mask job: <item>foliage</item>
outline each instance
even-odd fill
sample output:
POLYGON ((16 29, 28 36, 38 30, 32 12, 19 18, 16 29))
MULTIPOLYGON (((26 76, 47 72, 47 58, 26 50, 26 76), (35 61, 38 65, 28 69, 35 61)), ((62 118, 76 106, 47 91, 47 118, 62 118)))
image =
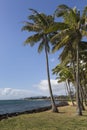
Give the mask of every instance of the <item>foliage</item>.
MULTIPOLYGON (((55 12, 55 16, 60 17, 63 19, 62 25, 64 22, 64 26, 65 24, 67 25, 65 29, 62 30, 62 27, 60 31, 60 27, 59 30, 57 25, 56 27, 57 33, 51 38, 51 42, 53 42, 53 52, 57 51, 62 48, 63 50, 60 55, 59 57, 61 62, 60 65, 56 66, 53 71, 54 73, 58 73, 59 78, 60 78, 59 82, 61 82, 67 80, 68 80, 68 83, 73 81, 75 82, 73 82, 76 88, 76 94, 77 108, 78 112, 77 110, 78 115, 82 115, 82 109, 84 108, 83 105, 83 101, 84 89, 87 90, 85 86, 86 86, 86 82, 84 78, 85 77, 85 70, 83 73, 83 69, 81 65, 80 64, 81 60, 82 61, 84 65, 84 57, 86 58, 87 54, 86 56, 87 46, 87 42, 83 41, 82 41, 85 36, 87 36, 87 27, 86 23, 87 19, 87 7, 85 7, 83 12, 84 13, 80 14, 80 11, 75 8, 71 8, 66 5, 63 4, 58 6, 55 12), (69 80, 71 79, 71 75, 73 75, 73 80, 69 80), (72 67, 72 70, 69 69, 70 67, 72 67), (69 68, 67 68, 68 65, 70 66, 69 68), (83 52, 83 54, 81 53, 79 52, 83 52), (67 72, 66 69, 68 70, 67 72), (69 73, 70 72, 72 73, 69 73)), ((85 60, 85 64, 87 63, 85 60)), ((86 96, 84 97, 87 97, 87 93, 86 96)), ((86 68, 87 67, 83 68, 86 69, 86 68)))
MULTIPOLYGON (((39 44, 38 51, 39 53, 43 50, 45 45, 44 43, 46 42, 45 37, 47 34, 47 39, 49 42, 49 39, 50 41, 49 36, 50 38, 49 33, 46 33, 45 30, 50 27, 50 26, 54 24, 54 19, 51 15, 47 15, 43 13, 39 13, 35 10, 34 9, 30 9, 32 12, 32 14, 28 16, 28 21, 23 23, 26 24, 22 27, 22 31, 34 32, 35 33, 31 36, 30 36, 26 39, 24 44, 27 45, 25 44, 30 44, 28 45, 33 46, 37 43, 39 44)), ((46 44, 48 52, 50 51, 50 47, 48 43, 48 42, 46 44)))
POLYGON ((74 80, 73 76, 74 78, 73 73, 73 71, 71 67, 67 66, 68 67, 61 65, 63 64, 58 64, 53 70, 53 74, 56 74, 58 81, 58 82, 62 82, 66 81, 67 78, 70 82, 73 82, 74 80))
MULTIPOLYGON (((59 83, 68 80, 68 86, 71 81, 74 85, 76 89, 76 98, 78 110, 81 112, 82 110, 83 98, 86 102, 87 98, 87 53, 87 43, 85 39, 84 41, 84 37, 87 37, 87 5, 84 9, 82 13, 75 7, 73 8, 71 8, 66 5, 62 4, 63 5, 59 5, 55 11, 53 16, 51 15, 47 15, 43 13, 39 13, 35 10, 33 9, 29 9, 32 11, 32 15, 28 16, 29 22, 25 22, 25 26, 21 29, 23 30, 35 32, 36 33, 31 36, 29 36, 25 42, 25 44, 29 44, 31 46, 36 45, 34 44, 39 43, 38 47, 38 51, 39 53, 42 52, 43 49, 45 49, 46 57, 46 61, 47 63, 48 64, 48 54, 50 51, 50 46, 52 49, 52 51, 53 53, 58 51, 61 49, 63 50, 59 56, 60 62, 53 70, 53 73, 56 74, 59 83), (61 18, 61 22, 56 21, 55 17, 60 18, 61 18)), ((50 79, 49 70, 49 66, 50 65, 47 65, 48 79, 50 79)), ((49 86, 51 86, 50 82, 49 81, 49 86)), ((50 92, 52 92, 51 90, 50 88, 50 92)), ((81 113, 78 114, 81 115, 81 113)))

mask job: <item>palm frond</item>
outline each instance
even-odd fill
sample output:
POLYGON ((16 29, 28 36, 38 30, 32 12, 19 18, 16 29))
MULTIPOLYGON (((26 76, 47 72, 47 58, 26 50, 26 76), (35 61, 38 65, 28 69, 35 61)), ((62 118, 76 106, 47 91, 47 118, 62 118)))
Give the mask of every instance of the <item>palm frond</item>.
POLYGON ((64 18, 65 23, 69 25, 71 28, 75 28, 80 18, 79 13, 78 11, 77 13, 77 10, 71 8, 66 5, 62 4, 64 5, 59 5, 56 10, 55 13, 56 16, 58 17, 62 16, 63 20, 64 18))
POLYGON ((61 31, 56 34, 51 38, 51 42, 55 42, 55 40, 60 39, 61 39, 65 36, 70 33, 70 30, 69 29, 65 29, 61 31))
POLYGON ((65 78, 61 78, 61 76, 59 80, 58 78, 58 83, 64 82, 65 80, 65 78))
POLYGON ((62 4, 57 7, 64 10, 70 10, 72 9, 68 6, 64 4, 62 4))
POLYGON ((63 4, 61 5, 59 5, 55 11, 55 13, 54 14, 58 17, 64 16, 67 11, 71 10, 72 9, 67 6, 68 5, 63 4))
POLYGON ((68 54, 67 58, 66 56, 62 62, 61 60, 61 64, 65 65, 65 66, 69 64, 70 62, 71 64, 71 59, 68 54))
POLYGON ((43 14, 37 13, 39 12, 33 9, 28 9, 30 10, 35 14, 37 15, 39 20, 44 24, 42 25, 48 25, 48 21, 45 19, 43 14))
POLYGON ((34 44, 42 39, 43 34, 37 34, 39 33, 32 35, 34 36, 29 36, 26 40, 24 44, 24 45, 29 44, 31 45, 29 46, 33 46, 34 44))
POLYGON ((59 60, 60 59, 62 64, 64 65, 68 64, 71 60, 73 56, 72 55, 73 50, 70 43, 68 44, 64 47, 62 52, 59 56, 59 60))
MULTIPOLYGON (((74 43, 72 45, 75 45, 75 48, 78 41, 79 42, 79 40, 77 40, 81 38, 81 34, 76 32, 75 30, 69 30, 68 29, 60 32, 54 36, 54 37, 51 39, 52 41, 51 42, 55 42, 55 44, 53 44, 53 52, 57 51, 58 49, 62 48, 63 46, 67 46, 68 47, 71 43, 74 43), (60 39, 58 39, 59 37, 60 39), (56 40, 58 40, 57 42, 56 40), (56 42, 55 41, 56 41, 56 42)), ((74 48, 73 46, 72 47, 74 48)))
POLYGON ((53 74, 57 74, 56 75, 61 71, 62 65, 58 64, 55 68, 52 69, 53 74))
POLYGON ((38 50, 39 53, 41 53, 44 47, 44 43, 43 39, 39 45, 38 50))
POLYGON ((83 30, 81 30, 82 36, 86 36, 87 38, 87 31, 83 30))
POLYGON ((72 12, 70 12, 70 13, 65 15, 64 17, 64 21, 68 24, 70 28, 76 28, 76 27, 78 23, 77 15, 72 12), (66 15, 67 15, 67 16, 66 17, 66 15))
POLYGON ((69 36, 68 35, 66 36, 60 41, 55 45, 54 46, 52 50, 54 52, 58 50, 67 44, 70 40, 69 36))
POLYGON ((26 24, 22 27, 22 31, 26 31, 24 30, 31 32, 29 31, 36 32, 41 31, 41 27, 36 24, 31 23, 27 22, 24 23, 26 24))
POLYGON ((86 6, 83 11, 82 17, 87 17, 87 6, 86 6))
POLYGON ((48 28, 45 29, 45 33, 49 33, 58 31, 63 30, 68 28, 68 25, 64 23, 58 22, 56 22, 48 28))
POLYGON ((58 79, 58 82, 62 82, 66 80, 67 79, 69 79, 72 83, 74 79, 73 70, 73 68, 71 67, 61 65, 63 64, 59 64, 52 70, 54 75, 55 73, 57 77, 56 79, 58 79))

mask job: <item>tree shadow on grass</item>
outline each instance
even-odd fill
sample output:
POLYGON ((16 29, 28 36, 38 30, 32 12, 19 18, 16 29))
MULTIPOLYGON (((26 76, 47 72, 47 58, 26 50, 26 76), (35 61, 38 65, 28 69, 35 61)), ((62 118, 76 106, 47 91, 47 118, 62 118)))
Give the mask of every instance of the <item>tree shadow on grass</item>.
POLYGON ((58 112, 61 114, 67 113, 65 112, 58 112))

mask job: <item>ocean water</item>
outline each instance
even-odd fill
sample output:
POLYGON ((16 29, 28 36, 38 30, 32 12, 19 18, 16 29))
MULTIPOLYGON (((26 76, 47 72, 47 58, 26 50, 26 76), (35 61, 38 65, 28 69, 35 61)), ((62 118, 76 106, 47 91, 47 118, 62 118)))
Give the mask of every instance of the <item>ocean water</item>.
MULTIPOLYGON (((47 106, 51 105, 51 104, 50 100, 0 100, 0 114, 12 113, 17 112, 24 112, 25 111, 34 109, 47 106)), ((57 102, 56 102, 57 104, 59 103, 57 102)))

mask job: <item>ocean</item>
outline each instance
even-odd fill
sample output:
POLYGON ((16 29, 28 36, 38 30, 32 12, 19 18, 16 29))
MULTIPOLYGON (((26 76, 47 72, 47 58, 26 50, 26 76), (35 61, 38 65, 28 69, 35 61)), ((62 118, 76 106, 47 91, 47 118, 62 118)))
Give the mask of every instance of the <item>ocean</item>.
MULTIPOLYGON (((12 113, 17 112, 22 112, 30 110, 35 109, 42 107, 50 106, 51 105, 51 101, 49 100, 0 100, 0 114, 12 113)), ((58 101, 56 101, 56 104, 58 104, 58 101)))

